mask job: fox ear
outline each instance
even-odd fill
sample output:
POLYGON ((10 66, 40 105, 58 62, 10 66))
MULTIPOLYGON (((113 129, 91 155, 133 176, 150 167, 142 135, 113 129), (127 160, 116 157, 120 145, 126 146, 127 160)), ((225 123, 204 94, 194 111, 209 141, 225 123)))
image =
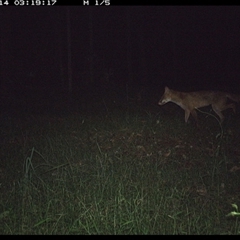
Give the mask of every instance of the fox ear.
POLYGON ((165 87, 165 91, 168 91, 169 89, 166 85, 165 87))

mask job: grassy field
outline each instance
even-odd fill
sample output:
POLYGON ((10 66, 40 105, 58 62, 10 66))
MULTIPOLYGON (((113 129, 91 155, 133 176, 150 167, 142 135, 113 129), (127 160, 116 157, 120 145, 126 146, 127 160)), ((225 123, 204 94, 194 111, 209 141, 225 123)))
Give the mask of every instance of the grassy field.
POLYGON ((90 114, 74 113, 59 117, 48 114, 8 117, 1 118, 0 172, 0 234, 7 234, 240 234, 240 219, 236 216, 226 216, 234 210, 232 204, 240 205, 240 133, 239 123, 240 116, 227 111, 227 118, 222 128, 214 117, 199 112, 200 129, 196 128, 193 123, 184 124, 184 111, 172 105, 174 111, 164 111, 165 107, 148 110, 132 108, 107 109, 90 114))

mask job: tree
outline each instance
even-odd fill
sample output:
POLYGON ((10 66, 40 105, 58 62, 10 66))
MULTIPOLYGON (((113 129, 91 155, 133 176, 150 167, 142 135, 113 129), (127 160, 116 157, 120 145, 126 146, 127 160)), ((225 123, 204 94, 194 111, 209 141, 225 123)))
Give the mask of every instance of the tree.
POLYGON ((70 14, 70 10, 68 6, 67 8, 67 45, 68 61, 68 92, 70 99, 72 96, 72 59, 71 42, 71 27, 70 14))

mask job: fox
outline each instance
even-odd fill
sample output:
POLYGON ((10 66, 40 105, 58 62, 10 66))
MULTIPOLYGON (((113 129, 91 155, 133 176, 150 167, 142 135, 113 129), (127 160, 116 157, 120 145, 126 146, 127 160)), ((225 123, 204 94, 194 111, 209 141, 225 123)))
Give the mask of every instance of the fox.
POLYGON ((232 102, 229 104, 227 100, 229 99, 235 102, 240 102, 240 96, 233 94, 223 92, 219 91, 206 91, 186 92, 182 92, 169 89, 166 85, 164 93, 158 103, 158 105, 163 105, 169 102, 173 102, 182 108, 185 112, 185 122, 187 123, 191 113, 198 127, 198 119, 196 109, 207 106, 211 105, 213 111, 217 114, 220 119, 221 124, 224 120, 224 116, 221 112, 227 109, 232 109, 235 114, 236 112, 235 104, 232 102))

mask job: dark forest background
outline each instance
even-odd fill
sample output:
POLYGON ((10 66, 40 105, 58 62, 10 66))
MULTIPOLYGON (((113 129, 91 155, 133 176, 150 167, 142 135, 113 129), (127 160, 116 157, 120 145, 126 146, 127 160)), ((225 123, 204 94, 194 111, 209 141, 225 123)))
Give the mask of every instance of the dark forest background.
POLYGON ((106 104, 123 104, 134 101, 146 106, 156 106, 165 85, 182 91, 209 90, 218 90, 239 93, 240 65, 240 7, 236 6, 110 6, 106 7, 76 6, 55 6, 53 7, 6 7, 0 14, 1 23, 0 28, 1 42, 0 57, 0 79, 1 111, 7 111, 11 109, 17 109, 28 112, 38 112, 47 110, 56 111, 60 109, 72 109, 82 110, 106 104))

